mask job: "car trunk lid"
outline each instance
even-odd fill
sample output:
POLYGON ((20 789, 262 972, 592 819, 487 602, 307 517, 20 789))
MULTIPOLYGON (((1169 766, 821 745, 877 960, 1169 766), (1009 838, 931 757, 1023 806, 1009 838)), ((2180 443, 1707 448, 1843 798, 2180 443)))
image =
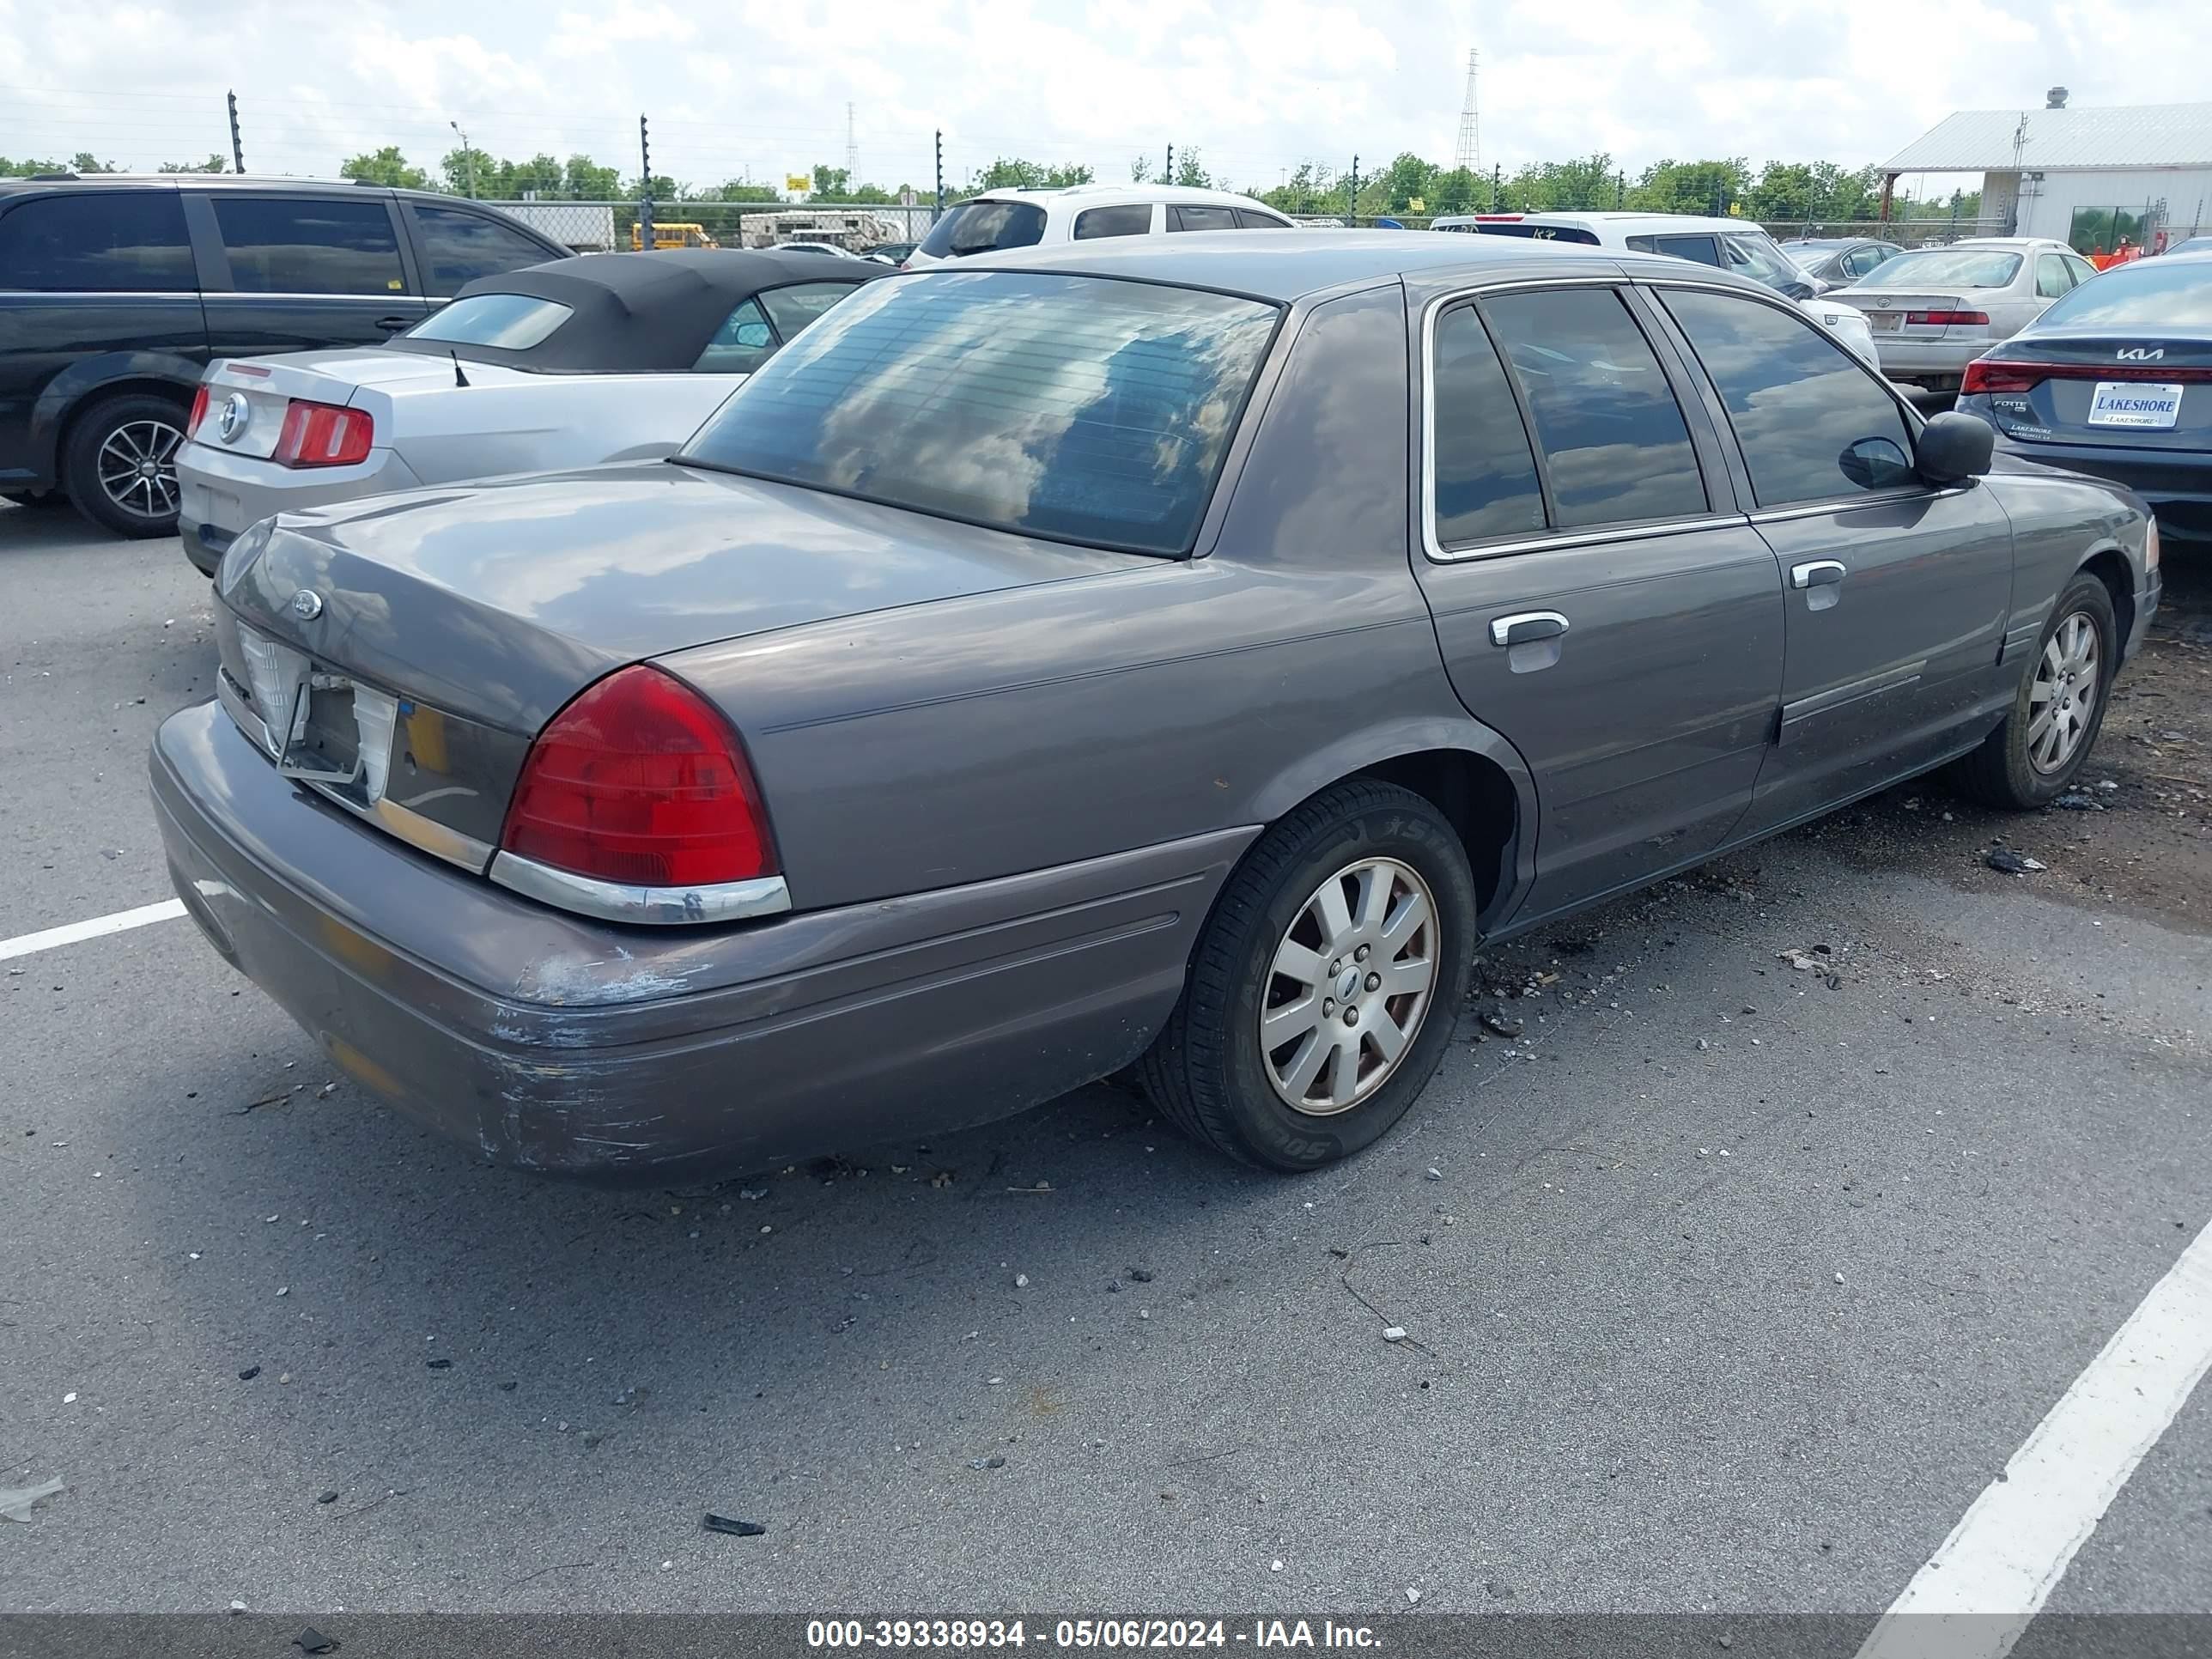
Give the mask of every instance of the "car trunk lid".
POLYGON ((2212 451, 2212 329, 2160 331, 2054 331, 2014 340, 1985 356, 1973 373, 1984 379, 1991 412, 2007 435, 2028 443, 2094 444, 2188 452, 2212 451))
MULTIPOLYGON (((289 404, 301 401, 341 406, 358 406, 365 388, 392 392, 455 385, 453 360, 370 349, 301 352, 248 360, 217 360, 204 376, 209 395, 206 416, 193 434, 197 441, 228 453, 265 459, 274 454, 289 404), (225 407, 237 399, 244 412, 225 422, 225 407)), ((495 365, 471 363, 465 369, 471 384, 512 383, 532 379, 523 372, 495 365)))
POLYGON ((1925 340, 1985 338, 1989 331, 1987 307, 1972 290, 1892 292, 1846 289, 1832 290, 1823 298, 1851 305, 1863 312, 1876 338, 1899 337, 1925 340), (1979 321, 1959 319, 1979 317, 1979 321))

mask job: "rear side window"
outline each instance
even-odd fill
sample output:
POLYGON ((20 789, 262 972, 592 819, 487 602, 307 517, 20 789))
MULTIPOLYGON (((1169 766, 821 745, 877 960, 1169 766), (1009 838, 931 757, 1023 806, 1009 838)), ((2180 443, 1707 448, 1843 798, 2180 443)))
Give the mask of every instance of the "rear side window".
POLYGON ((1205 205, 1170 204, 1168 209, 1168 229, 1172 232, 1188 232, 1238 228, 1237 211, 1232 208, 1205 205))
POLYGON ((748 298, 732 309, 693 365, 694 372, 720 374, 752 374, 769 360, 777 348, 775 332, 757 298, 748 298))
POLYGON ((1076 240, 1150 234, 1154 207, 1149 204, 1133 204, 1090 209, 1077 216, 1072 234, 1076 240))
POLYGON ((26 200, 0 218, 0 288, 40 291, 193 292, 198 284, 180 199, 175 191, 130 192, 100 190, 26 200))
POLYGON ((1149 553, 1180 554, 1190 549, 1241 410, 1278 322, 1277 307, 1254 301, 1151 283, 1011 271, 953 271, 868 285, 829 313, 757 372, 689 443, 683 459, 1006 530, 1149 553))
POLYGON ((416 205, 413 210, 423 246, 426 292, 439 298, 453 295, 471 281, 543 263, 556 256, 517 230, 477 214, 459 210, 416 205))
POLYGON ((1504 367, 1475 310, 1464 306, 1444 314, 1437 324, 1432 358, 1432 489, 1437 539, 1445 546, 1518 532, 1540 532, 1547 526, 1541 490, 1529 440, 1504 367))
POLYGON ((239 292, 312 295, 383 295, 404 291, 404 281, 390 212, 384 200, 322 200, 216 193, 210 198, 230 264, 233 288, 239 292))
POLYGON ((2063 259, 2056 254, 2039 255, 2037 263, 2037 293, 2039 297, 2057 299, 2069 291, 2074 285, 2074 279, 2063 259))
POLYGON ((522 295, 485 294, 457 300, 409 330, 406 337, 525 351, 544 341, 573 313, 570 307, 554 301, 522 295))
POLYGON ((1724 264, 1717 238, 1710 234, 1673 234, 1669 235, 1632 236, 1627 239, 1628 246, 1632 250, 1683 258, 1719 268, 1724 264))
POLYGON ((1769 507, 1904 487, 1914 483, 1911 441, 1899 409, 1846 351, 1809 323, 1774 306, 1718 293, 1662 290, 1663 302, 1686 335, 1726 406, 1760 507, 1769 507))
POLYGON ((1568 528, 1694 514, 1708 508, 1702 477, 1681 410, 1656 356, 1620 295, 1610 289, 1587 288, 1504 295, 1485 303, 1487 318, 1527 400, 1553 501, 1555 527, 1568 528))
POLYGON ((1267 214, 1241 209, 1237 210, 1237 222, 1240 228, 1287 229, 1295 228, 1289 222, 1267 214))
POLYGON ((818 283, 795 284, 764 291, 758 296, 781 338, 787 341, 853 292, 857 284, 818 283))
POLYGON ((1000 249, 1033 246, 1041 242, 1047 222, 1043 208, 1030 202, 977 199, 956 205, 933 224, 918 250, 933 258, 959 257, 1000 249))

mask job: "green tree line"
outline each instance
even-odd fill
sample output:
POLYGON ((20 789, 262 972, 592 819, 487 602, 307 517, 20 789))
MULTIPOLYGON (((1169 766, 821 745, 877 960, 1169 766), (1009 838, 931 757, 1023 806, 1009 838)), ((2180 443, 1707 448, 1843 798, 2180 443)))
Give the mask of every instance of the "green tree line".
MULTIPOLYGON (((1620 210, 1736 216, 1770 222, 1869 221, 1880 213, 1880 168, 1771 161, 1754 171, 1745 157, 1655 162, 1631 173, 1607 153, 1480 173, 1443 167, 1408 151, 1359 172, 1304 163, 1269 186, 1216 176, 1196 147, 1171 153, 1131 158, 1132 181, 1239 189, 1292 215, 1370 217, 1509 211, 1620 210)), ((646 181, 581 154, 505 158, 466 145, 451 149, 432 166, 413 163, 397 145, 348 157, 337 169, 343 178, 493 199, 632 201, 648 192, 661 204, 786 201, 784 180, 738 177, 692 185, 661 174, 646 181)), ((1054 188, 1094 181, 1092 168, 1002 156, 964 181, 957 194, 1006 187, 1054 188)), ((820 162, 810 170, 809 201, 858 204, 896 203, 912 188, 917 201, 931 199, 934 191, 855 181, 847 168, 820 162)), ((1899 193, 1893 217, 1976 216, 1978 191, 1916 199, 1899 193)), ((0 176, 27 176, 44 172, 112 172, 115 165, 81 151, 69 161, 0 157, 0 176)), ((164 173, 222 173, 226 158, 212 154, 203 161, 161 163, 164 173)))

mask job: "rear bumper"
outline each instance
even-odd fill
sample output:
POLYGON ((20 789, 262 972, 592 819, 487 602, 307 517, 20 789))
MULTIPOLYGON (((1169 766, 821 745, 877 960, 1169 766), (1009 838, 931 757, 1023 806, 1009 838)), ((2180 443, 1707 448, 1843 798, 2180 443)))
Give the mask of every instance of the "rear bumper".
POLYGON ((1996 446, 2002 453, 2042 465, 2086 475, 2124 486, 2143 498, 2158 520, 2162 538, 2187 541, 2212 541, 2212 453, 2177 453, 2113 446, 2025 442, 2008 438, 2000 431, 1996 446))
POLYGON ((392 449, 374 450, 369 459, 354 466, 301 470, 287 469, 258 458, 237 455, 206 444, 191 442, 180 452, 178 464, 179 540, 188 561, 211 577, 229 543, 252 525, 281 512, 305 510, 337 501, 420 487, 420 480, 392 449))
POLYGON ((716 929, 641 929, 594 922, 535 904, 391 842, 283 780, 214 704, 181 711, 160 728, 151 759, 153 793, 175 890, 210 942, 315 1037, 342 1071, 410 1115, 502 1164, 604 1180, 651 1181, 751 1169, 836 1148, 935 1133, 1001 1116, 1118 1069, 1146 1048, 1175 1004, 1198 926, 1255 829, 1237 829, 959 889, 716 929))
POLYGON ((1985 339, 1957 342, 1911 340, 1876 333, 1872 337, 1881 371, 1888 379, 1943 390, 1954 389, 1962 380, 1965 366, 1988 349, 1994 342, 1985 339))

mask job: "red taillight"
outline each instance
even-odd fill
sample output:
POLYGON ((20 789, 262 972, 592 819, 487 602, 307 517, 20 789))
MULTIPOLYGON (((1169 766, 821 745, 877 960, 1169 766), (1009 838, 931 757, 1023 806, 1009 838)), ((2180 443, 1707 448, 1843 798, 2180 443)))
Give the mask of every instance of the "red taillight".
POLYGON ((775 875, 779 867, 767 817, 741 743, 726 720, 699 694, 661 670, 641 665, 622 669, 595 684, 565 707, 539 734, 528 755, 502 830, 504 851, 568 872, 627 886, 691 888, 775 875))
POLYGON ((2002 393, 2023 393, 2032 390, 2049 375, 2046 366, 1977 360, 1966 364, 1962 379, 1961 395, 2002 393))
POLYGON ((366 460, 371 453, 374 422, 368 411, 304 400, 289 402, 272 459, 283 465, 299 468, 354 465, 366 460))
POLYGON ((204 382, 197 388, 188 416, 185 431, 188 437, 195 434, 210 404, 210 389, 204 382))
POLYGON ((1967 310, 1908 311, 1905 319, 1905 324, 1915 325, 1986 325, 1990 319, 1984 312, 1967 310))
POLYGON ((2122 383, 2147 382, 2157 384, 2212 382, 2212 367, 2198 366, 2165 367, 2162 363, 2045 363, 1982 359, 1968 363, 1963 375, 1961 395, 2025 392, 2047 380, 2066 380, 2122 383))

